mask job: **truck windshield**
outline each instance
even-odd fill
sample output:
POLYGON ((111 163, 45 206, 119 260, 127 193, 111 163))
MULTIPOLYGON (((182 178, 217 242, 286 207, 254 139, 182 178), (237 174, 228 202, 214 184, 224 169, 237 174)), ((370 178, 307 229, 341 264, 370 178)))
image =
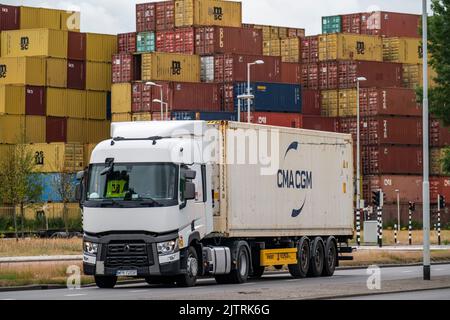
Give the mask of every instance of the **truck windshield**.
POLYGON ((110 202, 114 203, 129 202, 135 202, 141 205, 162 206, 174 205, 177 199, 177 167, 173 164, 126 164, 114 163, 110 170, 105 170, 105 164, 95 164, 90 167, 89 180, 86 198, 87 202, 110 202))

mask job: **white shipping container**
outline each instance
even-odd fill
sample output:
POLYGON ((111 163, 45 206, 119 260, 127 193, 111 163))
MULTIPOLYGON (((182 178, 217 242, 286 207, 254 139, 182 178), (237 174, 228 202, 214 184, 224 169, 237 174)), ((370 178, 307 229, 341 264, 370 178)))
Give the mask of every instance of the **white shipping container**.
POLYGON ((206 57, 201 57, 201 81, 204 82, 214 82, 214 56, 204 56, 206 57))

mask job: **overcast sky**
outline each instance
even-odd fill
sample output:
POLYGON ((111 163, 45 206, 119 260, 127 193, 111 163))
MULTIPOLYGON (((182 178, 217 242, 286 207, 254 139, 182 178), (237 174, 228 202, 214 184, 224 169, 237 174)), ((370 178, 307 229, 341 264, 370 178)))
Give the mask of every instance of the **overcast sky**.
MULTIPOLYGON (((243 22, 306 28, 307 34, 318 34, 321 30, 321 16, 358 12, 381 10, 420 14, 422 1, 418 0, 242 0, 243 6, 243 22)), ((81 30, 87 32, 112 33, 118 33, 135 31, 135 4, 146 2, 142 0, 87 0, 69 1, 49 0, 45 1, 37 0, 1 0, 3 4, 38 6, 81 11, 81 30)))

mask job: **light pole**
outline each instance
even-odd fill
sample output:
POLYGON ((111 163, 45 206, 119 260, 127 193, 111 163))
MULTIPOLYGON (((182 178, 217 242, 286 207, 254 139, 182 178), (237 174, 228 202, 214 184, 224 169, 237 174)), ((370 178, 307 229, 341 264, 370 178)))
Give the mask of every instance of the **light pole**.
MULTIPOLYGON (((251 94, 251 83, 250 78, 251 66, 256 65, 260 65, 264 64, 264 61, 262 60, 256 60, 255 62, 247 64, 247 96, 250 96, 251 94)), ((251 123, 251 118, 250 120, 251 115, 250 108, 251 103, 251 99, 249 98, 247 99, 247 103, 248 111, 247 109, 248 115, 248 123, 251 123)))
MULTIPOLYGON (((239 95, 238 97, 237 95, 238 103, 238 110, 237 121, 240 122, 241 122, 241 101, 243 100, 250 99, 254 99, 254 95, 239 95)), ((249 123, 252 121, 248 121, 249 123)))
MULTIPOLYGON (((164 105, 163 98, 163 86, 155 83, 156 82, 146 82, 146 85, 149 86, 159 87, 160 89, 160 100, 157 102, 160 102, 161 110, 160 109, 161 115, 161 119, 162 121, 164 117, 163 113, 164 113, 163 103, 164 105)), ((156 99, 152 101, 155 102, 156 99)))
POLYGON ((423 274, 424 280, 431 280, 430 237, 430 196, 429 189, 430 191, 429 176, 429 116, 428 93, 428 28, 427 24, 428 20, 427 0, 422 0, 423 10, 422 26, 423 34, 423 112, 423 274))
POLYGON ((400 234, 401 226, 400 217, 401 219, 400 214, 400 191, 401 190, 397 189, 395 191, 397 194, 397 201, 398 217, 398 221, 397 228, 398 228, 397 230, 399 236, 400 234))
MULTIPOLYGON (((153 99, 153 103, 159 103, 163 106, 165 106, 166 113, 166 117, 165 118, 161 118, 161 121, 165 120, 169 120, 168 113, 168 103, 164 102, 159 99, 153 99)), ((163 115, 163 112, 160 114, 163 115)))
POLYGON ((368 80, 364 77, 356 77, 357 89, 357 146, 357 188, 356 211, 357 217, 357 239, 358 245, 360 245, 361 233, 361 163, 360 130, 360 82, 368 80))

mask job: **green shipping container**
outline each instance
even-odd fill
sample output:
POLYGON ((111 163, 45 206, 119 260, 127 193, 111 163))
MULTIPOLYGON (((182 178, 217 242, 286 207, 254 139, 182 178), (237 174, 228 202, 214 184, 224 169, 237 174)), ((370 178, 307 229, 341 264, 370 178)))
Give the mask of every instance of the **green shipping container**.
POLYGON ((137 51, 138 53, 149 52, 153 52, 156 50, 155 47, 155 33, 153 32, 142 32, 137 34, 137 51))
POLYGON ((341 16, 337 15, 339 16, 332 16, 322 17, 322 34, 335 33, 341 33, 342 31, 342 20, 341 16))

